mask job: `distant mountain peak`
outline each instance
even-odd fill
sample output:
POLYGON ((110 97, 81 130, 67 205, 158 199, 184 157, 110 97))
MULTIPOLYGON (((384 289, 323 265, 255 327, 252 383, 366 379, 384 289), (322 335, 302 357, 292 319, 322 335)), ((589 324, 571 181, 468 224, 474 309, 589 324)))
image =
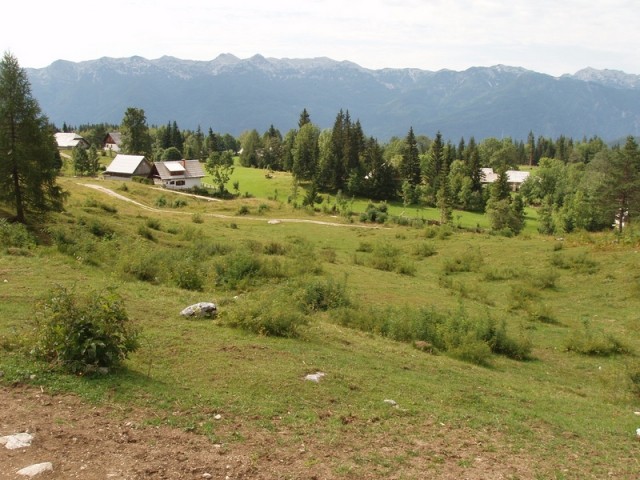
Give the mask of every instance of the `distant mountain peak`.
POLYGON ((253 128, 263 132, 271 123, 283 132, 296 126, 301 110, 306 108, 315 124, 322 128, 330 128, 339 110, 349 110, 353 118, 360 120, 365 132, 382 140, 405 135, 411 125, 420 134, 431 135, 440 130, 447 139, 499 137, 526 138, 529 132, 550 137, 562 135, 578 138, 596 135, 610 140, 640 133, 640 76, 612 70, 583 69, 575 74, 556 77, 513 66, 472 67, 464 71, 446 70, 430 71, 413 68, 368 69, 348 60, 340 61, 325 57, 305 58, 272 58, 258 54, 242 59, 224 52, 210 61, 184 60, 170 56, 149 60, 139 56, 124 58, 104 58, 76 63, 60 60, 43 69, 26 69, 34 94, 44 111, 55 124, 119 123, 129 106, 144 108, 149 124, 162 124, 169 119, 176 120, 182 128, 211 127, 218 132, 236 135, 253 128))
POLYGON ((618 88, 623 88, 640 89, 640 75, 628 74, 620 70, 606 69, 596 69, 591 67, 587 67, 578 71, 572 77, 583 81, 595 83, 606 86, 618 88))

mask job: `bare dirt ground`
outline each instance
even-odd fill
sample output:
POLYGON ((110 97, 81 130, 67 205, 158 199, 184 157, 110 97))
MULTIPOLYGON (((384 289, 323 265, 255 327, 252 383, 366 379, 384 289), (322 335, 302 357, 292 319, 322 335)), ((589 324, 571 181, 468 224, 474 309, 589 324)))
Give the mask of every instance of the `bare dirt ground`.
POLYGON ((34 387, 18 386, 13 387, 1 386, 0 391, 0 436, 28 431, 35 437, 31 447, 15 450, 0 449, 0 479, 27 478, 15 474, 20 469, 36 463, 52 462, 54 470, 38 475, 37 479, 195 479, 208 478, 229 480, 238 479, 327 479, 341 478, 370 479, 478 479, 535 478, 531 459, 512 452, 508 454, 491 442, 491 435, 485 435, 482 440, 468 432, 442 429, 437 425, 425 425, 425 429, 438 430, 437 436, 425 430, 425 438, 395 445, 391 438, 376 438, 363 444, 357 429, 345 429, 345 435, 329 445, 315 441, 312 433, 302 440, 293 438, 286 430, 275 432, 259 432, 243 430, 242 423, 229 427, 241 430, 244 440, 227 445, 215 444, 207 437, 175 428, 144 425, 151 412, 117 406, 96 406, 85 403, 73 395, 50 395, 34 387), (382 462, 370 461, 376 458, 396 458, 404 455, 408 460, 390 468, 382 462))

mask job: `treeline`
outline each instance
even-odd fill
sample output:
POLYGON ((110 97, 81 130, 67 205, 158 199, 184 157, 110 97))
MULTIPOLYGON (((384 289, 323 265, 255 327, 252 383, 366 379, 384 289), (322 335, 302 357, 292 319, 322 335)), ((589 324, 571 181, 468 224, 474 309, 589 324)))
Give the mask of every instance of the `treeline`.
POLYGON ((406 205, 439 207, 441 223, 449 222, 453 209, 488 212, 494 229, 518 233, 524 224, 524 203, 540 207, 541 229, 544 233, 568 232, 576 229, 597 230, 611 226, 617 217, 619 229, 627 224, 636 211, 640 189, 640 157, 636 141, 630 137, 624 145, 611 147, 598 137, 578 140, 561 136, 554 140, 530 133, 526 141, 490 138, 478 142, 472 137, 453 143, 438 132, 432 137, 415 133, 411 127, 404 138, 395 137, 385 144, 366 134, 358 119, 353 120, 348 110, 338 112, 332 128, 322 129, 315 125, 306 109, 301 112, 297 127, 283 135, 273 124, 261 135, 256 129, 243 132, 236 140, 232 135, 215 133, 210 127, 206 135, 199 127, 195 131, 180 130, 175 120, 162 126, 147 127, 143 110, 129 108, 121 125, 84 125, 75 130, 93 142, 103 138, 108 131, 121 130, 126 153, 146 153, 152 160, 199 159, 206 163, 220 194, 224 194, 233 166, 232 156, 238 153, 242 166, 292 172, 297 185, 303 183, 309 193, 302 202, 312 205, 321 198, 316 192, 337 193, 380 201, 401 201, 406 205), (513 194, 507 182, 507 170, 538 166, 517 194, 513 194), (498 179, 491 186, 486 186, 480 173, 483 167, 493 168, 498 179))

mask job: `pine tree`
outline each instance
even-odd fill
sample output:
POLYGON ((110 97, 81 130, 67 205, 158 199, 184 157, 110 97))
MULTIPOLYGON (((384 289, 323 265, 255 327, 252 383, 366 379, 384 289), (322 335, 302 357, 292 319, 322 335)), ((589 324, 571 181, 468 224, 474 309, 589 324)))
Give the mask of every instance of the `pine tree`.
POLYGON ((419 153, 415 136, 411 126, 405 141, 405 147, 402 155, 402 159, 400 165, 400 173, 403 180, 407 182, 413 187, 419 185, 421 181, 421 173, 419 153))
POLYGON ((9 53, 5 53, 0 65, 0 201, 8 202, 15 207, 17 221, 24 223, 26 219, 25 215, 27 210, 44 211, 61 208, 65 195, 55 181, 59 171, 55 141, 47 119, 42 113, 36 100, 32 97, 30 85, 25 71, 21 69, 16 58, 9 53))

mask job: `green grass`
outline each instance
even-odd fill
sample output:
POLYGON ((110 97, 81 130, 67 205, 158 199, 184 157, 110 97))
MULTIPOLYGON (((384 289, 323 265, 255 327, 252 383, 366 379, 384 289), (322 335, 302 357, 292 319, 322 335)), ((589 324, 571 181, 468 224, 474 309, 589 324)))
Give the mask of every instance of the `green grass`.
MULTIPOLYGON (((566 236, 559 249, 556 240, 530 232, 511 239, 472 231, 480 218, 470 214, 461 220, 470 230, 404 227, 358 228, 356 224, 337 227, 285 221, 296 217, 337 222, 343 221, 316 211, 312 216, 278 201, 257 195, 259 183, 274 185, 257 170, 237 169, 241 184, 253 172, 256 198, 216 202, 191 200, 181 209, 146 210, 83 186, 74 178, 61 179, 70 194, 66 213, 51 215, 48 241, 20 252, 0 248, 0 367, 3 384, 30 383, 50 390, 75 391, 90 401, 106 401, 151 408, 148 423, 163 423, 191 429, 224 444, 243 443, 255 433, 269 433, 281 447, 297 451, 301 443, 312 442, 321 451, 347 452, 336 458, 321 456, 336 477, 369 478, 422 478, 425 465, 436 477, 448 463, 443 441, 455 448, 458 468, 472 468, 477 455, 495 455, 501 465, 523 461, 540 478, 632 478, 637 473, 640 444, 635 438, 639 397, 633 374, 639 370, 640 339, 637 334, 640 306, 637 246, 628 246, 607 234, 566 236), (124 299, 129 317, 142 327, 141 348, 129 358, 123 371, 100 378, 75 377, 51 371, 27 355, 35 301, 57 284, 100 289, 114 284, 124 299), (522 362, 491 353, 484 367, 459 360, 442 351, 433 355, 414 348, 410 332, 398 329, 421 308, 453 317, 461 311, 471 319, 491 318, 504 323, 508 336, 531 342, 531 359, 522 362), (585 317, 594 333, 623 341, 628 351, 599 356, 567 350, 571 340, 585 333, 585 317), (267 313, 260 321, 272 321, 280 310, 295 321, 305 317, 292 338, 267 336, 234 326, 267 313), (184 306, 203 300, 219 302, 220 315, 215 321, 188 320, 178 316, 184 306), (338 321, 343 308, 376 309, 370 327, 347 328, 338 321), (173 270, 182 264, 197 268, 203 291, 179 287, 173 270), (378 267, 376 255, 412 265, 412 274, 378 267), (302 381, 304 375, 318 371, 328 374, 319 384, 302 381), (535 319, 531 312, 540 304, 553 323, 535 319), (380 330, 382 324, 397 326, 397 341, 380 330), (210 411, 224 412, 222 424, 210 424, 210 411), (242 205, 248 206, 249 215, 235 216, 242 205), (390 408, 383 399, 394 399, 400 408, 390 408), (286 219, 282 224, 268 224, 270 218, 286 219), (257 215, 260 203, 271 207, 257 215), (197 213, 203 223, 191 221, 197 213)), ((152 208, 160 194, 172 201, 179 196, 132 183, 122 194, 152 208)), ((121 182, 100 182, 116 191, 121 182)))

